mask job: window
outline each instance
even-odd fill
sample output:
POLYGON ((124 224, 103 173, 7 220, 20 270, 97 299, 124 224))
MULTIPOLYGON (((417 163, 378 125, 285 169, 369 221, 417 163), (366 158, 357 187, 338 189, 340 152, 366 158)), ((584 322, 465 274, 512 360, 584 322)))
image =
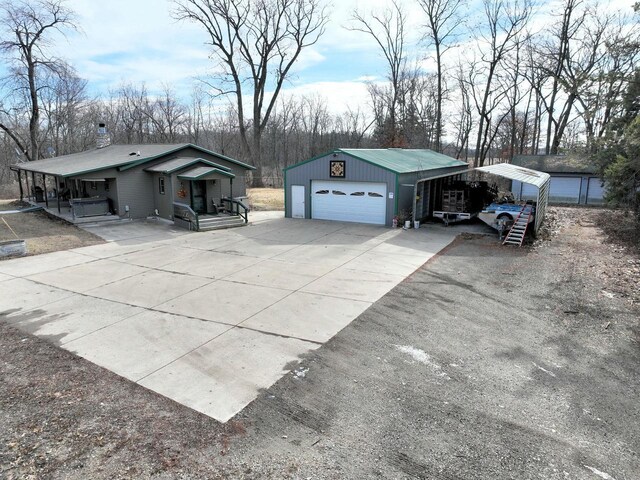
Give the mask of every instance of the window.
POLYGON ((165 177, 161 176, 159 178, 159 194, 165 195, 165 177))
POLYGON ((365 194, 366 193, 361 191, 359 192, 354 192, 349 195, 353 196, 364 196, 365 194))
POLYGON ((331 192, 335 195, 347 195, 343 192, 338 190, 334 190, 331 192))
POLYGON ((107 181, 106 179, 104 185, 104 189, 107 193, 108 192, 110 188, 109 182, 108 178, 107 181))
POLYGON ((368 196, 373 197, 382 197, 384 196, 376 192, 368 192, 368 196))
POLYGON ((318 194, 323 195, 330 193, 329 192, 329 190, 320 190, 314 193, 318 194))
POLYGON ((90 183, 90 188, 93 190, 97 190, 97 183, 98 182, 92 181, 90 183))

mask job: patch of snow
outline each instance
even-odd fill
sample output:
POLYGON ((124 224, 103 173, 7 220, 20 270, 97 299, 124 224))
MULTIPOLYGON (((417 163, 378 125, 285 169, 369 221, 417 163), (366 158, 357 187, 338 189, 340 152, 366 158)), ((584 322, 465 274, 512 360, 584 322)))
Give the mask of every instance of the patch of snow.
POLYGON ((308 368, 301 367, 292 372, 292 374, 297 378, 304 378, 309 370, 309 368, 308 368))
POLYGON ((442 371, 442 367, 431 360, 431 358, 425 351, 412 346, 408 346, 394 345, 397 350, 408 355, 415 361, 423 364, 430 367, 437 375, 447 379, 451 379, 446 372, 442 371))
POLYGON ((532 362, 535 367, 551 376, 555 378, 556 376, 556 374, 538 365, 534 362, 532 362))
POLYGON ((612 476, 593 467, 588 466, 584 464, 584 467, 591 471, 596 475, 600 477, 605 480, 616 480, 612 476))

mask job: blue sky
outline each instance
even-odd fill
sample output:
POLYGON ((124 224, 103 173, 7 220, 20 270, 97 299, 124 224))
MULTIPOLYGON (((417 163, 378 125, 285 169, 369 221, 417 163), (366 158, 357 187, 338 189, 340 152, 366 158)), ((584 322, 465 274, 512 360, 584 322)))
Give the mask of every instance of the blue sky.
MULTIPOLYGON (((91 95, 105 94, 123 82, 145 82, 150 92, 158 91, 163 84, 170 84, 186 100, 196 81, 196 77, 205 75, 215 65, 210 59, 204 30, 194 24, 174 21, 171 16, 172 4, 170 0, 110 0, 106 2, 91 0, 67 0, 67 4, 77 13, 80 32, 73 32, 56 39, 55 53, 69 61, 88 82, 91 95)), ((386 64, 374 42, 367 35, 346 29, 354 8, 365 12, 390 6, 390 0, 335 0, 326 33, 316 45, 304 51, 286 87, 285 94, 319 95, 326 99, 329 110, 340 114, 348 108, 367 108, 366 80, 383 80, 386 64)), ((411 54, 424 59, 428 54, 418 43, 423 15, 415 0, 405 0, 403 4, 408 15, 411 54)), ((543 12, 560 1, 542 2, 535 23, 541 26, 549 19, 543 12)), ((604 5, 608 7, 632 4, 633 0, 612 0, 604 5)), ((450 52, 450 58, 475 51, 467 45, 461 47, 458 52, 450 52)), ((466 14, 469 22, 477 21, 482 16, 466 14)), ((426 59, 422 65, 428 70, 434 63, 426 59)), ((480 0, 470 0, 470 4, 479 6, 480 0)))
MULTIPOLYGON (((206 74, 215 65, 209 58, 209 50, 204 44, 206 37, 203 29, 194 24, 174 21, 171 16, 172 3, 168 0, 111 0, 107 2, 96 2, 89 0, 69 0, 68 5, 76 11, 81 32, 69 34, 57 42, 56 50, 59 55, 69 60, 81 76, 89 81, 90 92, 95 95, 105 94, 108 90, 123 82, 145 82, 151 92, 160 88, 163 83, 172 84, 183 97, 189 94, 197 77, 206 74)), ((325 34, 317 44, 303 52, 286 88, 287 93, 317 94, 327 98, 331 110, 344 111, 347 103, 354 107, 367 101, 365 78, 384 76, 385 64, 374 44, 366 35, 346 29, 353 8, 369 10, 389 4, 388 0, 372 0, 368 1, 346 0, 332 7, 331 19, 325 34)))

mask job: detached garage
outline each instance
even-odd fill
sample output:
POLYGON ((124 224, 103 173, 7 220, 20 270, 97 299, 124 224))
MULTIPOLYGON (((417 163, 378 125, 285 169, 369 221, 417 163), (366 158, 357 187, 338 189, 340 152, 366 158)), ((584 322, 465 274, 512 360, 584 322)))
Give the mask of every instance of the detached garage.
POLYGON ((417 179, 467 170, 467 163, 426 149, 339 149, 329 153, 289 167, 284 170, 285 196, 285 216, 291 218, 306 218, 363 223, 391 226, 394 216, 401 211, 412 211, 414 188, 417 179))
MULTIPOLYGON (((600 178, 595 175, 595 167, 582 157, 571 155, 520 155, 513 158, 512 164, 548 173, 551 177, 549 195, 549 204, 579 204, 600 205, 604 203, 604 191, 600 178)), ((515 180, 511 186, 516 199, 531 200, 536 196, 535 188, 515 180)))

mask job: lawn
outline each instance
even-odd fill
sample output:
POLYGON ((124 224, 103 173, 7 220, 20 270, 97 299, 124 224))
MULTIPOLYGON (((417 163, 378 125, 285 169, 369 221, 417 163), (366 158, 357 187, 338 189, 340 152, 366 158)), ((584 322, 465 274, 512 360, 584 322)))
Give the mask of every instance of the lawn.
POLYGON ((18 201, 10 200, 0 200, 0 241, 12 240, 16 238, 13 232, 21 239, 26 240, 28 255, 34 255, 62 250, 103 243, 102 239, 63 220, 58 219, 42 211, 13 214, 2 214, 3 211, 25 208, 27 205, 18 201), (10 230, 1 219, 7 222, 11 228, 10 230))
POLYGON ((248 188, 247 192, 249 199, 249 205, 252 210, 261 211, 280 210, 284 210, 284 190, 281 188, 248 188))

